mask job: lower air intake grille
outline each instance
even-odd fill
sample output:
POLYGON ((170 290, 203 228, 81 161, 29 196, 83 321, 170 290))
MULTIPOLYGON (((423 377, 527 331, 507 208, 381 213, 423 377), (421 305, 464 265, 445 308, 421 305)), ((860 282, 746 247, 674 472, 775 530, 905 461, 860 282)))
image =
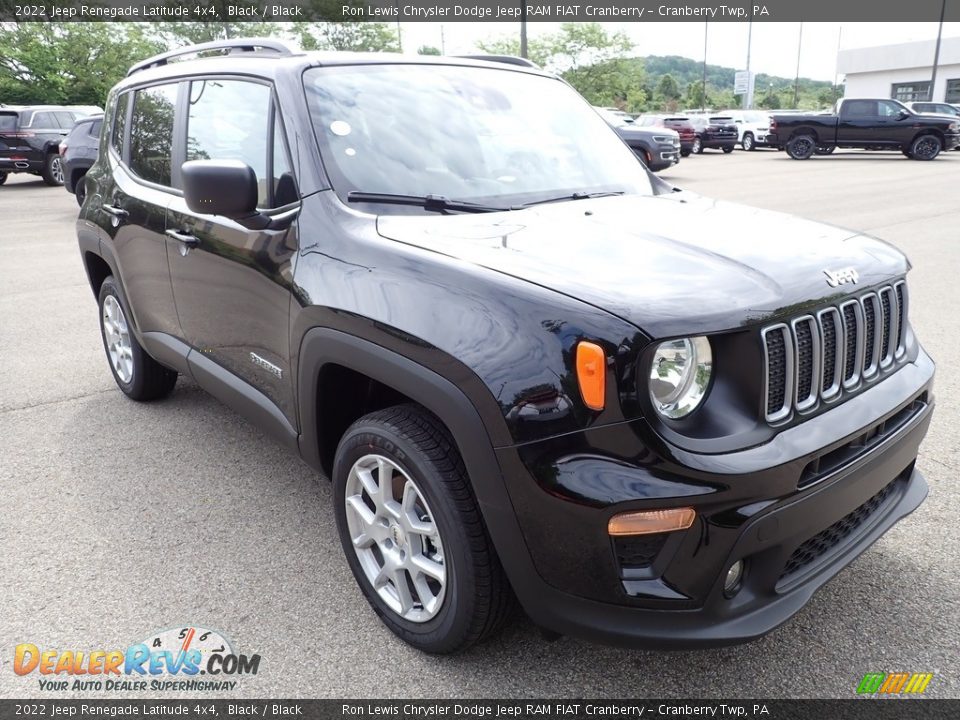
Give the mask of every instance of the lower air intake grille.
POLYGON ((780 577, 781 581, 798 572, 824 555, 846 539, 860 527, 879 509, 894 490, 896 479, 856 509, 835 523, 806 541, 795 550, 788 561, 780 577))

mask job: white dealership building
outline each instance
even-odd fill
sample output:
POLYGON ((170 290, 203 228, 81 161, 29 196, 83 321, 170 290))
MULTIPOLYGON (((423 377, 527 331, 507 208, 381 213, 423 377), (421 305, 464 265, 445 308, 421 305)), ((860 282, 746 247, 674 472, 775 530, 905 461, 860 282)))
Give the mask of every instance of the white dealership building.
POLYGON ((891 97, 905 102, 917 100, 931 100, 937 102, 960 103, 960 37, 942 39, 935 85, 931 96, 930 90, 935 50, 935 40, 844 50, 839 53, 836 70, 846 77, 845 97, 891 97))

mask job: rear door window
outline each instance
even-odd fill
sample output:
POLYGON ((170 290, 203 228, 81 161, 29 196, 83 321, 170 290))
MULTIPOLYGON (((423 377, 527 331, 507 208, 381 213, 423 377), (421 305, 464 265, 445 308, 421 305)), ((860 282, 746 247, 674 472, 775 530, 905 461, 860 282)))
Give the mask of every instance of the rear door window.
POLYGON ((851 100, 843 103, 842 108, 842 116, 845 118, 855 119, 862 118, 872 118, 877 116, 877 105, 876 101, 866 100, 851 100))
POLYGON ((172 186, 172 150, 175 113, 178 88, 178 84, 166 84, 139 90, 135 93, 130 133, 130 167, 141 179, 165 186, 172 186))
POLYGON ((53 113, 44 111, 42 112, 35 112, 32 119, 30 127, 37 129, 49 129, 60 128, 54 117, 53 113))

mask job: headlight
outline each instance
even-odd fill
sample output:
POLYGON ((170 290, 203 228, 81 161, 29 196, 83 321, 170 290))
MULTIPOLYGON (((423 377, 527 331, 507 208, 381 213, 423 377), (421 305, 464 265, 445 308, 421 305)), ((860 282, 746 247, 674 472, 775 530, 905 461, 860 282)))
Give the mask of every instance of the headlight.
POLYGON ((652 402, 660 414, 671 419, 683 418, 697 408, 706 395, 712 371, 712 355, 709 342, 705 336, 677 339, 662 343, 656 348, 650 370, 649 385, 652 402))

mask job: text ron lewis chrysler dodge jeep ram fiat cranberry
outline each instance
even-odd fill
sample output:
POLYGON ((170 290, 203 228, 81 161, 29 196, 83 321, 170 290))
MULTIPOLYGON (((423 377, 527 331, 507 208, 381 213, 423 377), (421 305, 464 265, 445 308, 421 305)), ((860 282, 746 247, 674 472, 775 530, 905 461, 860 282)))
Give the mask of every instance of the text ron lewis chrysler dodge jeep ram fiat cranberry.
POLYGON ((110 92, 98 158, 86 177, 86 196, 77 225, 80 249, 96 297, 109 366, 121 390, 136 401, 163 397, 182 373, 249 418, 333 480, 337 528, 357 584, 383 622, 402 639, 429 652, 456 652, 494 632, 518 603, 539 626, 558 633, 645 647, 709 646, 746 641, 770 631, 795 614, 816 590, 922 502, 928 489, 914 462, 931 417, 934 364, 917 342, 908 320, 907 260, 895 247, 858 233, 681 192, 656 179, 582 98, 561 80, 524 65, 468 59, 302 53, 270 40, 231 40, 179 51, 140 63, 110 92), (186 53, 229 48, 230 54, 185 60, 186 53))

